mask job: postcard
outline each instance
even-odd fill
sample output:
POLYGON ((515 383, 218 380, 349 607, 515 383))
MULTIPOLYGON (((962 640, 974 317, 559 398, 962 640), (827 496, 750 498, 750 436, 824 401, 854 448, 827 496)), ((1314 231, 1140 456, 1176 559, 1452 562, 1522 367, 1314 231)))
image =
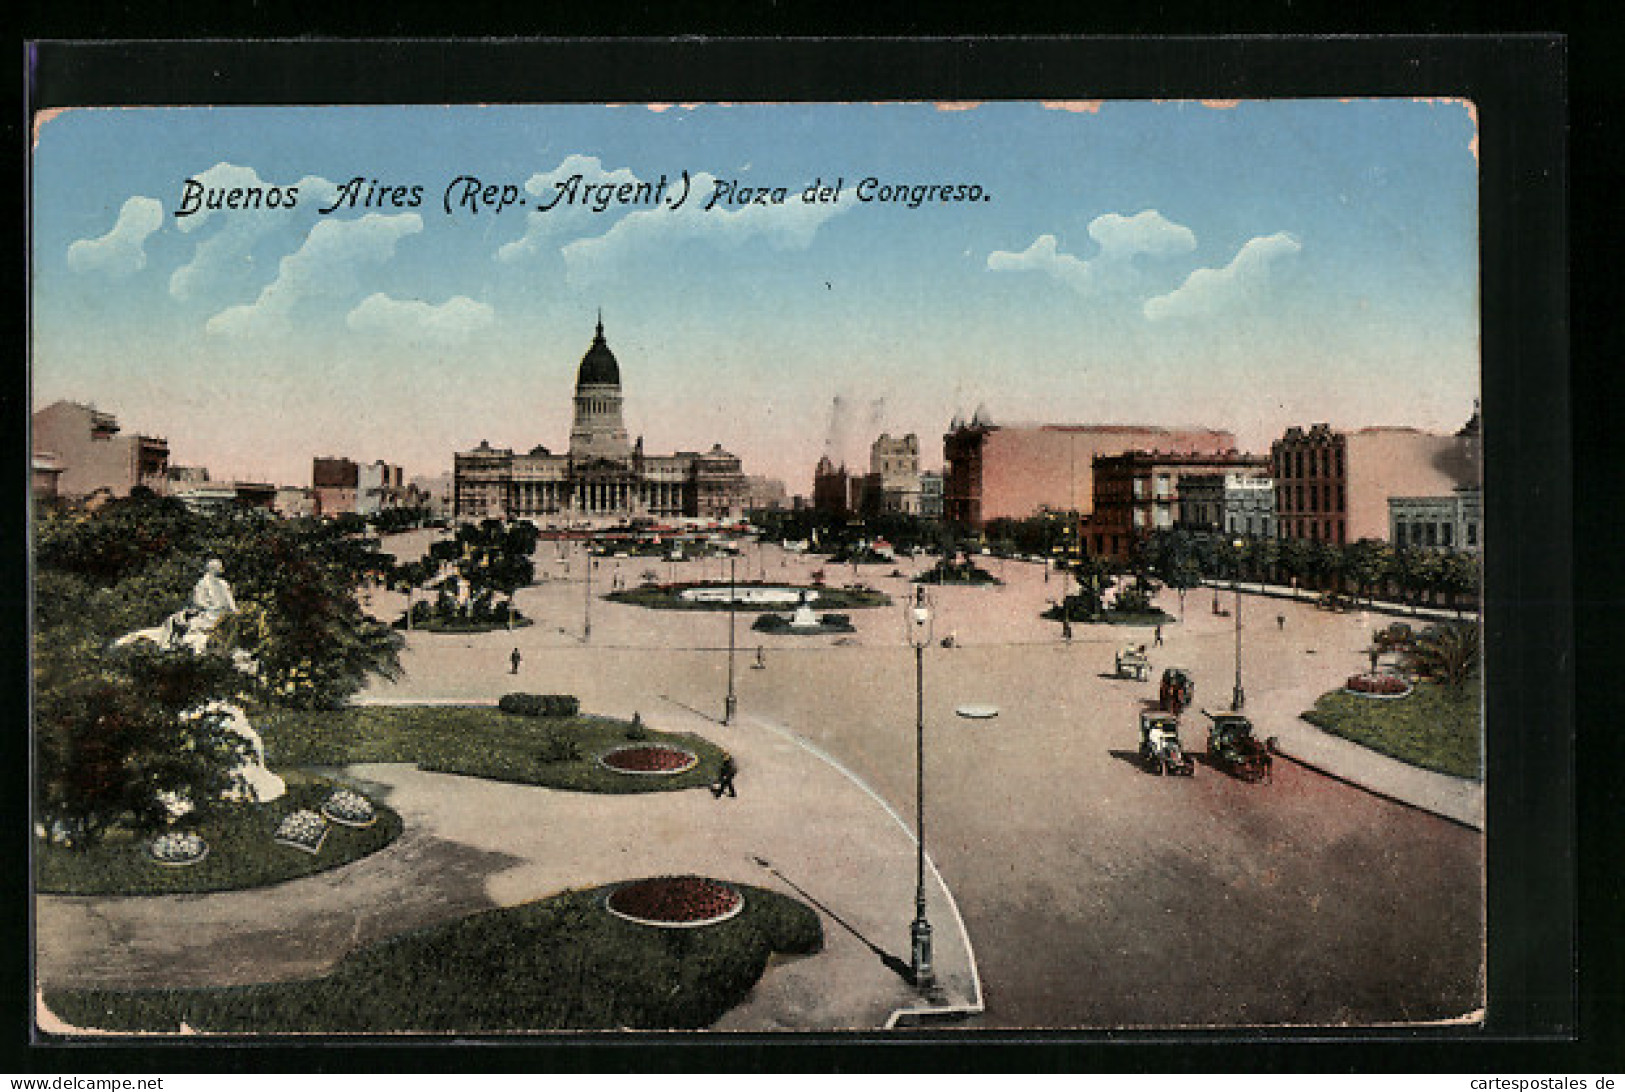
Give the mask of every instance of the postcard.
POLYGON ((425 1033, 478 1038, 576 1032, 750 1034, 1477 1027, 1486 1016, 1486 824, 1479 607, 1487 522, 1483 494, 1478 109, 1467 98, 69 107, 33 117, 30 352, 33 609, 33 965, 37 1032, 72 1039, 425 1033))

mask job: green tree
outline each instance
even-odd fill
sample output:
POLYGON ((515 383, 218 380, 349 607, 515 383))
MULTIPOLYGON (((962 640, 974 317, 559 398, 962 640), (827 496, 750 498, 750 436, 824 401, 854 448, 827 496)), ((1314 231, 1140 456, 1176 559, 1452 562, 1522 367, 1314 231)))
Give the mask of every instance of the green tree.
POLYGON ((1371 602, 1376 587, 1389 579, 1394 569, 1394 555, 1387 543, 1377 539, 1368 538, 1359 540, 1342 551, 1342 571, 1358 593, 1371 602))
POLYGON ((1283 541, 1280 548, 1280 565, 1285 576, 1294 583, 1295 593, 1297 585, 1309 583, 1314 575, 1315 550, 1312 543, 1307 540, 1294 538, 1283 541))
POLYGON ((1423 596, 1438 586, 1440 558, 1437 552, 1412 546, 1398 548, 1394 554, 1393 574, 1396 582, 1415 611, 1423 596))
POLYGON ((1472 554, 1448 552, 1440 556, 1438 585, 1446 594, 1449 605, 1461 616, 1463 598, 1476 595, 1480 587, 1481 569, 1478 557, 1472 554))
POLYGON ((1410 667, 1418 673, 1435 679, 1453 688, 1462 688, 1478 671, 1480 655, 1480 633, 1475 625, 1447 624, 1431 627, 1418 637, 1409 658, 1410 667))
POLYGON ((220 715, 201 711, 212 701, 235 694, 245 680, 223 657, 137 647, 107 653, 37 641, 36 678, 51 682, 36 688, 34 718, 38 816, 82 849, 118 825, 144 833, 162 827, 171 819, 161 794, 176 793, 194 803, 188 822, 206 817, 231 785, 230 772, 248 747, 220 715), (52 662, 59 656, 73 656, 74 663, 52 662))

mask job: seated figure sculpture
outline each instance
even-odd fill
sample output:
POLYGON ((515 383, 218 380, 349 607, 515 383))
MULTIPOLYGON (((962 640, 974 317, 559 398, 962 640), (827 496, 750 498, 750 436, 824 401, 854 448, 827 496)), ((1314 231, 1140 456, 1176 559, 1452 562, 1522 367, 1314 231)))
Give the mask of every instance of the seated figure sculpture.
MULTIPOLYGON (((217 559, 210 559, 192 592, 188 606, 169 615, 160 626, 134 631, 115 640, 114 647, 122 649, 145 639, 164 651, 186 650, 195 655, 205 654, 210 637, 224 616, 237 610, 232 589, 224 577, 224 565, 217 559)), ((187 720, 207 716, 218 719, 247 744, 247 752, 232 772, 233 787, 226 799, 260 802, 275 800, 286 792, 285 781, 265 768, 263 741, 240 708, 228 702, 212 701, 183 715, 187 720)), ((164 805, 176 818, 191 810, 191 802, 170 793, 164 805)), ((239 669, 256 674, 257 666, 249 654, 240 650, 233 653, 233 661, 239 669)))

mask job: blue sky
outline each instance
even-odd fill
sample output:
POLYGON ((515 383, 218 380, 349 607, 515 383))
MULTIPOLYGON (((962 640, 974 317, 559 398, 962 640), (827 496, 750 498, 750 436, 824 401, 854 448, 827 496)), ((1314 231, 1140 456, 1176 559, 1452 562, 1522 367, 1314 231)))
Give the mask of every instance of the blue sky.
POLYGON ((1195 102, 793 105, 154 109, 72 110, 37 123, 32 214, 32 378, 35 406, 70 397, 117 413, 127 428, 168 436, 174 461, 237 476, 307 484, 313 454, 386 459, 419 474, 450 469, 452 453, 486 439, 502 447, 567 446, 572 383, 599 309, 623 371, 628 429, 653 452, 724 446, 803 493, 821 453, 860 462, 876 432, 917 432, 934 466, 949 419, 984 404, 995 421, 1192 423, 1233 429, 1254 450, 1292 424, 1460 426, 1479 390, 1476 124, 1463 102, 1325 101, 1195 102), (687 169, 696 187, 682 208, 535 209, 561 179, 670 182, 687 169), (208 186, 298 186, 294 208, 175 216, 187 178, 208 186), (854 199, 863 178, 889 185, 975 184, 988 199, 919 206, 854 199), (442 193, 461 174, 520 188, 526 207, 446 214, 442 193), (355 178, 423 189, 419 206, 318 211, 355 178), (787 191, 784 205, 701 207, 714 179, 787 191), (837 203, 800 201, 812 181, 844 183, 837 203))

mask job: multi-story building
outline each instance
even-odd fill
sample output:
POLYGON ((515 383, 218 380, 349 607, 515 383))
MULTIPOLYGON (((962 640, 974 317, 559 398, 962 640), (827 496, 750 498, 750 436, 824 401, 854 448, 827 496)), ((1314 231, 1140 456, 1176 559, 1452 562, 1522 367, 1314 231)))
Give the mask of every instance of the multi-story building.
POLYGON ((302 518, 316 515, 316 497, 313 488, 298 486, 281 486, 276 491, 272 509, 280 516, 287 518, 302 518))
POLYGON ((920 464, 920 448, 917 435, 912 433, 897 439, 883 432, 870 447, 870 483, 867 488, 866 507, 883 514, 919 515, 921 499, 920 464))
POLYGON ((1214 454, 1235 450, 1235 438, 1231 432, 1197 427, 1168 427, 1121 425, 1044 425, 996 426, 980 410, 967 425, 957 417, 943 440, 947 464, 943 518, 977 530, 996 517, 1025 518, 1041 511, 1091 513, 1094 495, 1094 461, 1097 456, 1118 454, 1131 450, 1156 450, 1214 454))
POLYGON ((370 464, 362 464, 357 467, 356 511, 363 515, 372 515, 384 510, 405 506, 408 498, 402 467, 377 460, 370 464))
POLYGON ((1389 498, 1397 497, 1449 497, 1458 486, 1477 485, 1478 446, 1477 429, 1446 436, 1400 427, 1374 427, 1351 431, 1335 430, 1323 422, 1305 430, 1294 426, 1272 445, 1271 466, 1274 485, 1278 537, 1348 544, 1365 538, 1384 539, 1390 534, 1389 498))
POLYGON ((1482 493, 1478 486, 1459 486, 1449 496, 1429 497, 1389 497, 1390 541, 1394 547, 1423 547, 1476 553, 1481 549, 1482 493))
POLYGON ((785 483, 778 479, 755 475, 746 475, 745 480, 745 509, 752 511, 784 509, 789 507, 788 493, 785 483))
POLYGON ((1093 460, 1093 510, 1084 525, 1084 542, 1090 553, 1113 558, 1127 557, 1134 542, 1147 537, 1154 531, 1173 529, 1182 506, 1182 482, 1187 475, 1234 475, 1238 477, 1265 473, 1269 464, 1265 457, 1230 451, 1215 453, 1134 450, 1117 455, 1097 455, 1093 460))
POLYGON ((814 510, 843 518, 852 513, 856 507, 852 494, 854 477, 848 473, 844 464, 837 467, 826 454, 821 457, 815 469, 813 485, 812 504, 814 510))
POLYGON ((922 518, 930 520, 942 520, 944 512, 944 491, 945 479, 943 473, 936 471, 927 471, 920 474, 920 514, 922 518))
POLYGON ((329 456, 313 458, 312 485, 315 501, 315 515, 329 517, 356 512, 359 493, 359 467, 353 460, 342 457, 329 456))
POLYGON ((556 455, 540 444, 522 455, 482 440, 478 447, 454 455, 453 513, 457 519, 528 518, 551 524, 607 524, 633 520, 698 518, 721 521, 741 518, 745 500, 745 482, 740 460, 717 444, 705 452, 682 451, 669 455, 646 455, 641 437, 631 444, 623 420, 623 399, 618 361, 606 343, 601 318, 594 339, 578 366, 569 452, 556 455))
POLYGON ((1274 512, 1274 489, 1272 480, 1261 473, 1233 472, 1187 473, 1180 478, 1177 523, 1193 531, 1243 537, 1275 538, 1276 534, 1274 512))
POLYGON ((449 472, 435 475, 413 477, 408 484, 408 488, 414 490, 421 506, 425 508, 429 519, 440 520, 451 519, 454 513, 455 476, 449 472))
POLYGON ((123 497, 139 486, 161 494, 167 493, 169 448, 165 438, 142 435, 122 435, 116 416, 76 402, 59 401, 32 415, 32 452, 50 455, 60 470, 57 476, 57 493, 68 498, 83 498, 98 493, 123 497))

